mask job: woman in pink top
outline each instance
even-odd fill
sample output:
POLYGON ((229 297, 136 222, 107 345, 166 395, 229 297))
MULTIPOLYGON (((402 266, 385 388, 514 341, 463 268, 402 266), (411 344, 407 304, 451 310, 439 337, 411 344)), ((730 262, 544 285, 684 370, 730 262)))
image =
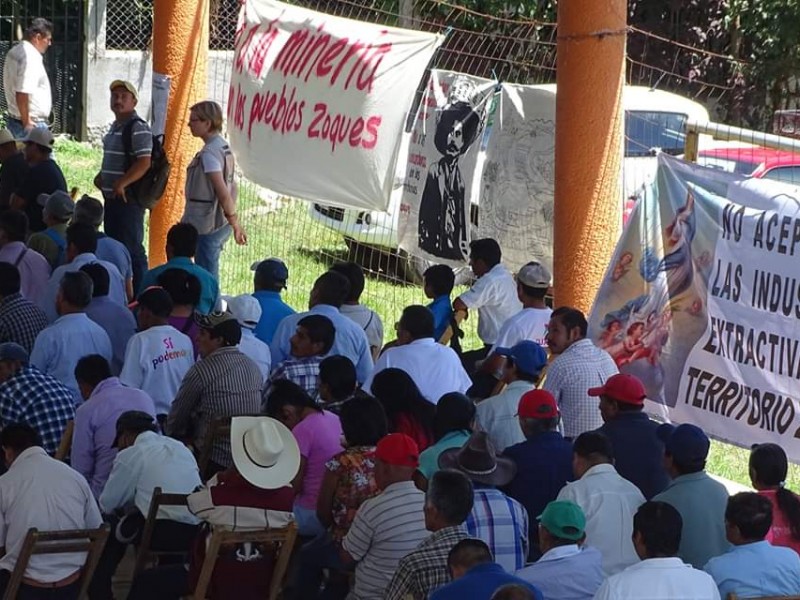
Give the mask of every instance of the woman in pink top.
POLYGON ((771 443, 753 445, 749 462, 749 473, 753 487, 762 495, 771 501, 773 509, 772 525, 765 540, 776 546, 790 547, 800 555, 800 498, 785 487, 788 470, 787 456, 779 445, 771 443))
POLYGON ((303 388, 288 380, 277 380, 272 385, 267 402, 267 414, 285 424, 292 432, 298 444, 301 455, 300 468, 292 483, 296 495, 293 510, 300 536, 315 536, 324 533, 325 529, 319 521, 316 514, 317 502, 325 472, 325 464, 334 456, 343 450, 341 443, 343 435, 339 417, 319 407, 303 388))

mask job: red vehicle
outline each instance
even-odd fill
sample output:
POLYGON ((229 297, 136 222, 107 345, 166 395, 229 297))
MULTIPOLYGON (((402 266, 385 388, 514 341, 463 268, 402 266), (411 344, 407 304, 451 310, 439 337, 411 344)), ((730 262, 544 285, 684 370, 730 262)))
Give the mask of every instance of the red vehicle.
POLYGON ((697 162, 701 165, 743 175, 750 177, 772 179, 800 185, 800 153, 772 149, 756 146, 742 147, 729 146, 718 148, 700 150, 697 162))

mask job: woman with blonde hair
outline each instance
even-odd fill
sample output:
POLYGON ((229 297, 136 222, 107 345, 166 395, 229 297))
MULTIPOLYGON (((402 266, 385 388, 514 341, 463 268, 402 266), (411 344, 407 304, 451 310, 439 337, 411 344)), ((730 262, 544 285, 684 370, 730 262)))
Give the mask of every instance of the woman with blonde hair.
POLYGON ((201 138, 204 144, 187 169, 187 177, 185 190, 186 202, 182 221, 195 225, 199 234, 195 262, 219 280, 219 258, 225 243, 232 233, 237 244, 244 245, 247 241, 246 234, 239 222, 236 210, 236 187, 234 182, 235 162, 233 153, 228 143, 221 135, 223 117, 220 105, 212 101, 203 101, 191 107, 190 112, 189 127, 193 136, 201 138))

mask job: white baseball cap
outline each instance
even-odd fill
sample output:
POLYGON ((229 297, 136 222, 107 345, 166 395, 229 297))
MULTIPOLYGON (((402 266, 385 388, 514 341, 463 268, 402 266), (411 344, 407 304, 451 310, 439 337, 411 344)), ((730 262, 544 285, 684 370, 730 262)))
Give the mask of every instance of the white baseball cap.
POLYGON ((549 288, 551 284, 551 275, 549 270, 543 265, 535 261, 531 261, 522 267, 517 274, 517 281, 531 288, 549 288))
POLYGON ((260 304, 256 298, 249 294, 243 294, 238 296, 232 296, 224 295, 219 299, 223 302, 222 307, 226 307, 234 316, 242 327, 250 329, 254 329, 260 320, 262 313, 262 309, 260 304))

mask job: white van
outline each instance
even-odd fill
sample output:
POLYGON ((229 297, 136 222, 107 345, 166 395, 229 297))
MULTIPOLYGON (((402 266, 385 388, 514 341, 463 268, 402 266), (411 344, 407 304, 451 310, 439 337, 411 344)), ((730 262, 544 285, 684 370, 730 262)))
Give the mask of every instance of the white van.
MULTIPOLYGON (((625 117, 625 133, 623 171, 623 197, 620 204, 620 218, 629 211, 643 189, 654 180, 657 166, 655 154, 659 150, 674 155, 683 155, 685 141, 684 124, 688 121, 709 121, 708 112, 701 104, 670 92, 635 86, 625 86, 623 94, 625 117)), ((337 207, 316 203, 310 205, 310 214, 314 220, 342 234, 349 245, 364 245, 390 252, 398 252, 398 211, 401 195, 402 180, 395 178, 395 189, 387 212, 337 207)), ((551 92, 553 121, 555 119, 555 107, 556 85, 550 84, 533 87, 551 92)), ((426 267, 426 261, 408 258, 414 269, 407 269, 412 276, 426 267)), ((477 222, 478 207, 473 205, 472 222, 477 222)), ((521 264, 508 264, 515 271, 521 264)), ((397 171, 405 172, 404 164, 397 171)), ((701 146, 706 142, 702 137, 701 146)))

